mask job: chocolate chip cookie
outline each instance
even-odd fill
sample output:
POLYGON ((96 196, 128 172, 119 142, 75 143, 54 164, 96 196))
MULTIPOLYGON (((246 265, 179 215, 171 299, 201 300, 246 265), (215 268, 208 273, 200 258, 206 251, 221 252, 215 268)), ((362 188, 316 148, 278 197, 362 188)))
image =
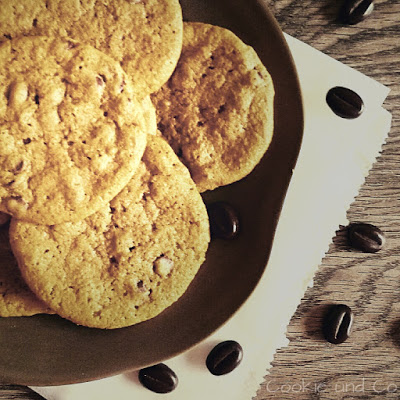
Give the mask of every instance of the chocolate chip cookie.
POLYGON ((184 23, 184 36, 182 53, 176 69, 170 79, 152 98, 157 111, 158 128, 190 171, 200 191, 210 190, 236 181, 248 175, 258 163, 268 148, 273 134, 274 87, 271 77, 254 50, 231 32, 223 28, 200 23, 184 23))
POLYGON ((172 73, 178 60, 182 44, 182 11, 178 0, 37 0, 0 0, 0 41, 24 35, 67 36, 89 44, 111 56, 118 61, 134 82, 137 91, 143 97, 159 89, 172 73))
POLYGON ((47 226, 12 220, 10 228, 11 244, 25 280, 37 296, 63 317, 86 326, 111 329, 131 325, 154 317, 178 299, 186 290, 204 261, 209 241, 209 226, 207 212, 201 197, 188 171, 181 163, 165 140, 156 136, 149 136, 146 150, 138 171, 128 184, 108 205, 84 220, 78 222, 47 226))
POLYGON ((8 229, 8 225, 2 225, 0 228, 0 317, 25 316, 29 316, 40 313, 53 313, 47 306, 34 295, 23 280, 15 258, 13 255, 9 241, 8 229))
POLYGON ((154 110, 148 98, 137 100, 130 79, 117 62, 91 46, 79 43, 73 40, 48 37, 22 37, 18 39, 9 40, 0 45, 0 191, 0 210, 20 219, 48 225, 85 218, 112 199, 133 176, 145 149, 147 133, 151 127, 148 116, 154 110))

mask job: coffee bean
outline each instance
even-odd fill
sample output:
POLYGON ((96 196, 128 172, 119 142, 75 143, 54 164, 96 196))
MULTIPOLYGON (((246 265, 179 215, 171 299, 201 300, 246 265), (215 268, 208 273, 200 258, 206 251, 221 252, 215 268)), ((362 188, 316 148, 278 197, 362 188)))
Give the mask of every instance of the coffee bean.
POLYGON ((385 243, 385 236, 383 232, 377 227, 371 224, 365 223, 351 223, 347 228, 347 234, 349 243, 351 246, 364 252, 373 253, 378 251, 382 249, 385 243))
POLYGON ((374 8, 374 4, 372 0, 346 0, 343 4, 339 14, 340 19, 343 23, 353 25, 359 23, 371 14, 374 8))
POLYGON ((240 344, 233 340, 229 340, 220 343, 213 348, 209 354, 206 360, 206 365, 208 369, 212 374, 217 376, 226 374, 232 371, 241 363, 243 356, 243 350, 240 344))
POLYGON ((239 231, 239 218, 237 213, 235 209, 229 204, 221 201, 213 203, 207 206, 208 216, 209 214, 211 236, 212 238, 233 239, 238 235, 239 231))
POLYGON ((347 340, 350 335, 353 322, 353 313, 351 309, 346 305, 342 304, 339 304, 331 306, 324 318, 323 323, 323 332, 325 339, 329 342, 334 344, 338 344, 342 343, 347 340))
POLYGON ((177 387, 178 383, 178 378, 174 371, 172 370, 166 365, 162 363, 160 363, 153 366, 141 369, 138 376, 140 381, 143 386, 152 391, 158 393, 168 393, 172 391, 177 387))
POLYGON ((359 95, 350 89, 343 87, 334 87, 328 91, 326 98, 326 102, 335 114, 343 118, 349 119, 353 119, 358 117, 362 114, 364 107, 363 101, 359 95))

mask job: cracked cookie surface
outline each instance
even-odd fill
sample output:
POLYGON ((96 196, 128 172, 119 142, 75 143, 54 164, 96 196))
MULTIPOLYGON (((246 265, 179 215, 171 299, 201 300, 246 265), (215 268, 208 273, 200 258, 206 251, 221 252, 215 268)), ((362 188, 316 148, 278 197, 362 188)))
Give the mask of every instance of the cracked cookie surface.
POLYGON ((53 313, 46 305, 35 296, 23 280, 15 258, 12 252, 9 241, 8 228, 8 224, 0 225, 0 317, 29 316, 40 313, 53 313))
POLYGON ((272 79, 254 50, 231 32, 222 28, 206 24, 185 22, 182 53, 175 71, 167 83, 156 93, 151 96, 157 110, 158 128, 190 171, 193 178, 201 192, 234 182, 249 174, 258 163, 269 146, 273 133, 273 112, 274 90, 272 79))
POLYGON ((43 37, 24 37, 3 43, 0 48, 0 210, 20 219, 48 225, 81 219, 91 214, 114 197, 131 178, 138 166, 146 145, 147 132, 150 128, 149 117, 153 107, 148 97, 143 100, 137 100, 129 79, 117 62, 89 45, 79 43, 72 40, 43 37))
POLYGON ((50 227, 12 220, 10 228, 11 243, 24 277, 34 293, 59 314, 75 323, 98 328, 116 328, 131 325, 154 317, 174 302, 185 292, 204 260, 209 241, 209 227, 207 211, 200 195, 188 171, 179 160, 163 138, 149 136, 146 150, 136 175, 121 192, 108 205, 86 219, 76 223, 66 223, 50 227))
POLYGON ((134 82, 137 90, 143 97, 159 89, 172 73, 178 60, 182 44, 182 11, 178 0, 38 0, 0 0, 0 41, 22 35, 67 36, 89 44, 106 53, 119 62, 134 82))

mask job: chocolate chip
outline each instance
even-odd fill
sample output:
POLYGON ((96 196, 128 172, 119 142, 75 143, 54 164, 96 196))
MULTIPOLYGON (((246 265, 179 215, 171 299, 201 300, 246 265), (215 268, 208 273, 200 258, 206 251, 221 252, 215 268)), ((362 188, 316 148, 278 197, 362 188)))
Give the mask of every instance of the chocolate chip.
POLYGON ((349 243, 351 246, 364 252, 373 253, 378 251, 382 249, 385 243, 385 236, 383 232, 377 227, 371 224, 365 223, 351 223, 347 228, 347 235, 349 243))
POLYGON ((346 0, 343 5, 339 13, 339 17, 342 23, 353 25, 359 23, 371 14, 374 8, 374 4, 372 0, 346 0))
POLYGON ((206 365, 209 371, 214 375, 224 375, 232 371, 241 363, 243 356, 243 350, 241 346, 238 342, 231 340, 221 342, 212 349, 207 357, 206 361, 206 365))
POLYGON ((210 229, 212 238, 233 239, 238 235, 240 226, 238 214, 234 207, 227 203, 222 201, 209 204, 207 207, 210 223, 210 229))
POLYGON ((141 369, 138 376, 141 384, 148 389, 154 392, 159 393, 168 393, 172 391, 177 387, 178 383, 178 378, 174 371, 172 370, 166 365, 162 363, 160 363, 153 366, 141 369))
POLYGON ((144 284, 142 280, 141 280, 137 282, 137 286, 139 289, 143 288, 144 284))
POLYGON ((225 109, 226 109, 224 104, 223 104, 219 107, 218 112, 219 114, 225 111, 225 109))
POLYGON ((31 139, 29 138, 25 138, 27 139, 23 139, 23 143, 26 145, 30 143, 31 143, 31 139))
POLYGON ((102 76, 96 76, 96 81, 98 85, 99 86, 103 86, 104 84, 104 80, 100 77, 102 76))
POLYGON ((68 41, 67 44, 67 49, 72 49, 77 47, 78 45, 78 44, 71 41, 68 41))
POLYGON ((24 162, 22 161, 20 161, 16 167, 15 166, 14 172, 18 172, 21 171, 24 165, 24 162))
POLYGON ((13 196, 11 196, 11 200, 12 199, 19 202, 24 202, 23 198, 21 197, 23 196, 17 195, 13 196))
POLYGON ((322 328, 325 339, 329 342, 334 344, 338 344, 342 343, 347 340, 350 335, 354 317, 351 308, 344 304, 337 304, 330 307, 324 318, 322 328))
POLYGON ((363 101, 359 95, 350 89, 343 87, 334 87, 328 91, 326 98, 326 102, 335 114, 343 118, 349 119, 353 119, 358 117, 362 114, 364 107, 363 101))

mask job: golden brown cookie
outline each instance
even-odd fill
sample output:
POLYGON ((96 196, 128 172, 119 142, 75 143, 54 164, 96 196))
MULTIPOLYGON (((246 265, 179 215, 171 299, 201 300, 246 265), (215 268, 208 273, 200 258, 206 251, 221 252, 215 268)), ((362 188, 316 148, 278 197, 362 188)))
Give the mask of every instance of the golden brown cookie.
POLYGON ((159 129, 189 170, 200 191, 208 190, 237 181, 250 173, 260 160, 269 146, 273 133, 273 112, 274 90, 272 79, 254 50, 245 44, 229 30, 201 23, 185 23, 182 54, 175 71, 170 79, 152 98, 156 108, 159 129))
POLYGON ((138 101, 128 77, 116 61, 90 46, 81 44, 70 39, 39 37, 24 37, 3 43, 0 47, 0 178, 0 210, 21 219, 44 224, 52 224, 82 219, 110 201, 128 182, 137 168, 145 148, 147 134, 150 127, 148 115, 154 111, 148 98, 138 101))
POLYGON ((106 53, 119 62, 134 82, 137 90, 143 97, 159 89, 172 73, 176 65, 182 47, 182 15, 181 8, 178 0, 17 0, 0 0, 0 41, 23 35, 68 36, 89 44, 106 53))
POLYGON ((25 316, 29 316, 40 313, 54 313, 34 295, 25 283, 21 276, 15 257, 13 255, 9 241, 8 229, 8 225, 0 226, 0 317, 25 316))
POLYGON ((10 228, 10 234, 13 251, 17 258, 24 278, 34 292, 60 315, 78 324, 101 328, 116 328, 131 325, 154 317, 178 299, 185 291, 204 261, 209 241, 209 227, 207 211, 200 195, 186 168, 182 165, 164 139, 154 136, 149 136, 146 150, 137 174, 109 205, 82 221, 51 226, 50 227, 12 220, 10 228))

